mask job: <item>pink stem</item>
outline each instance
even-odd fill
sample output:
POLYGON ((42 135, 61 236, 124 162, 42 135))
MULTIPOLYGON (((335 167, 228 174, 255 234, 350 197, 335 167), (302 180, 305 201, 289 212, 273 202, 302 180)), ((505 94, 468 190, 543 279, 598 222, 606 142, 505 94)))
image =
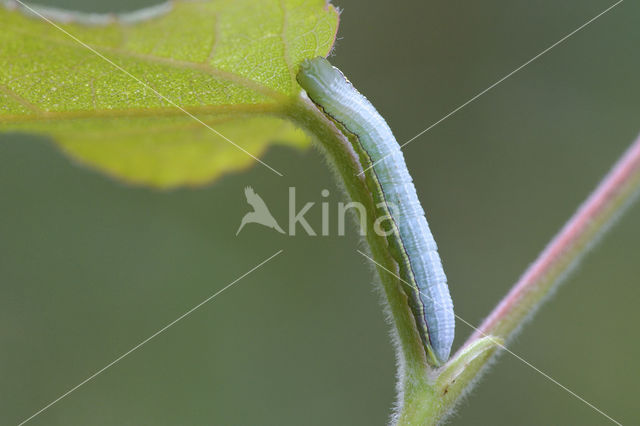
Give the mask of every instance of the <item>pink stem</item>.
POLYGON ((533 264, 529 267, 510 291, 466 342, 464 346, 486 335, 492 335, 507 338, 539 304, 550 291, 584 254, 593 241, 606 229, 608 224, 630 203, 640 181, 640 138, 638 138, 615 165, 595 190, 548 245, 533 264))

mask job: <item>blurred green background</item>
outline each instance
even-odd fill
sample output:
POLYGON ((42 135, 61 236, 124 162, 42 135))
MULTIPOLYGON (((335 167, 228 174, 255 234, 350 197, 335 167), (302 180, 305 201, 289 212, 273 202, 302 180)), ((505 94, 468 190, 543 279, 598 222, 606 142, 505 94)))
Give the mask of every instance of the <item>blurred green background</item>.
MULTIPOLYGON (((342 197, 319 152, 272 148, 264 160, 287 175, 281 179, 261 166, 224 178, 204 188, 160 192, 124 185, 68 162, 45 138, 21 135, 0 136, 0 424, 16 424, 281 248, 284 253, 30 422, 34 425, 382 425, 387 421, 394 396, 394 360, 370 265, 354 251, 360 244, 353 225, 346 237, 288 237, 255 225, 234 236, 241 218, 247 211, 243 187, 252 184, 282 224, 287 216, 287 188, 295 185, 300 202, 321 201, 320 190, 330 189, 333 207, 342 197)), ((408 146, 404 155, 440 247, 457 314, 477 325, 640 131, 639 4, 629 0, 408 146)), ((611 1, 422 1, 335 0, 344 10, 333 62, 372 100, 402 143, 609 6, 611 1)), ((640 378, 638 333, 640 206, 634 206, 511 344, 512 350, 624 424, 640 424, 636 398, 640 378)), ((606 419, 507 353, 501 357, 451 419, 453 425, 608 424, 606 419)), ((125 11, 154 3, 148 0, 52 0, 40 3, 89 11, 125 11)), ((456 347, 471 331, 458 322, 456 347)), ((320 210, 317 204, 309 221, 319 228, 320 210)))

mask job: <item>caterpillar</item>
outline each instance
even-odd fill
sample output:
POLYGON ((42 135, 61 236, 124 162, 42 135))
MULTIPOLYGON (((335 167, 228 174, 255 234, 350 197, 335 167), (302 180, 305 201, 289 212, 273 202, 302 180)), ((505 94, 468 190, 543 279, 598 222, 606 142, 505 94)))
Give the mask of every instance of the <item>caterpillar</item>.
POLYGON ((349 133, 360 156, 367 184, 376 202, 390 219, 388 239, 391 253, 398 265, 401 277, 407 285, 403 284, 429 364, 437 366, 445 362, 449 357, 454 335, 455 320, 452 302, 437 246, 429 227, 399 145, 386 122, 367 99, 348 81, 340 70, 333 66, 324 58, 319 57, 302 62, 297 81, 314 103, 343 130, 349 133))

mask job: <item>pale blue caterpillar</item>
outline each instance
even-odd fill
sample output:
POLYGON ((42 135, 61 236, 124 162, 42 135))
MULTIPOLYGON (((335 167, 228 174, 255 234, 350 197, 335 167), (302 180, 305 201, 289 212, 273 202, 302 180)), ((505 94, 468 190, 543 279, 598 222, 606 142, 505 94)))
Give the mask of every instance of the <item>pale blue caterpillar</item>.
POLYGON ((368 184, 376 202, 387 207, 385 212, 391 219, 391 232, 388 238, 393 256, 398 263, 402 279, 408 284, 405 288, 418 330, 425 347, 428 361, 437 366, 448 360, 454 336, 455 317, 446 278, 437 249, 436 243, 429 228, 401 150, 388 125, 368 100, 353 87, 340 71, 322 57, 304 61, 296 79, 312 101, 345 130, 355 137, 363 168, 366 172, 368 184))

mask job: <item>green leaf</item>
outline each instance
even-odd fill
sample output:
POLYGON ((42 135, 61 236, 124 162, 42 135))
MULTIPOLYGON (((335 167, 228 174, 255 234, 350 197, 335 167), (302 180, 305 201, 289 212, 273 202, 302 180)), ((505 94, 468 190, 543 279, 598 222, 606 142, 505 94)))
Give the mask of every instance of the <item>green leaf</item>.
POLYGON ((254 156, 259 156, 273 142, 302 147, 308 144, 306 135, 283 117, 301 91, 294 78, 302 59, 328 55, 333 45, 338 23, 338 12, 323 0, 213 0, 208 1, 176 1, 144 11, 120 16, 101 16, 40 9, 35 11, 56 22, 60 29, 11 2, 0 14, 0 131, 27 131, 51 136, 68 154, 83 163, 130 182, 162 187, 205 183, 225 173, 245 168, 256 160, 188 115, 187 111, 254 156), (72 38, 69 34, 104 55, 113 65, 72 38))

